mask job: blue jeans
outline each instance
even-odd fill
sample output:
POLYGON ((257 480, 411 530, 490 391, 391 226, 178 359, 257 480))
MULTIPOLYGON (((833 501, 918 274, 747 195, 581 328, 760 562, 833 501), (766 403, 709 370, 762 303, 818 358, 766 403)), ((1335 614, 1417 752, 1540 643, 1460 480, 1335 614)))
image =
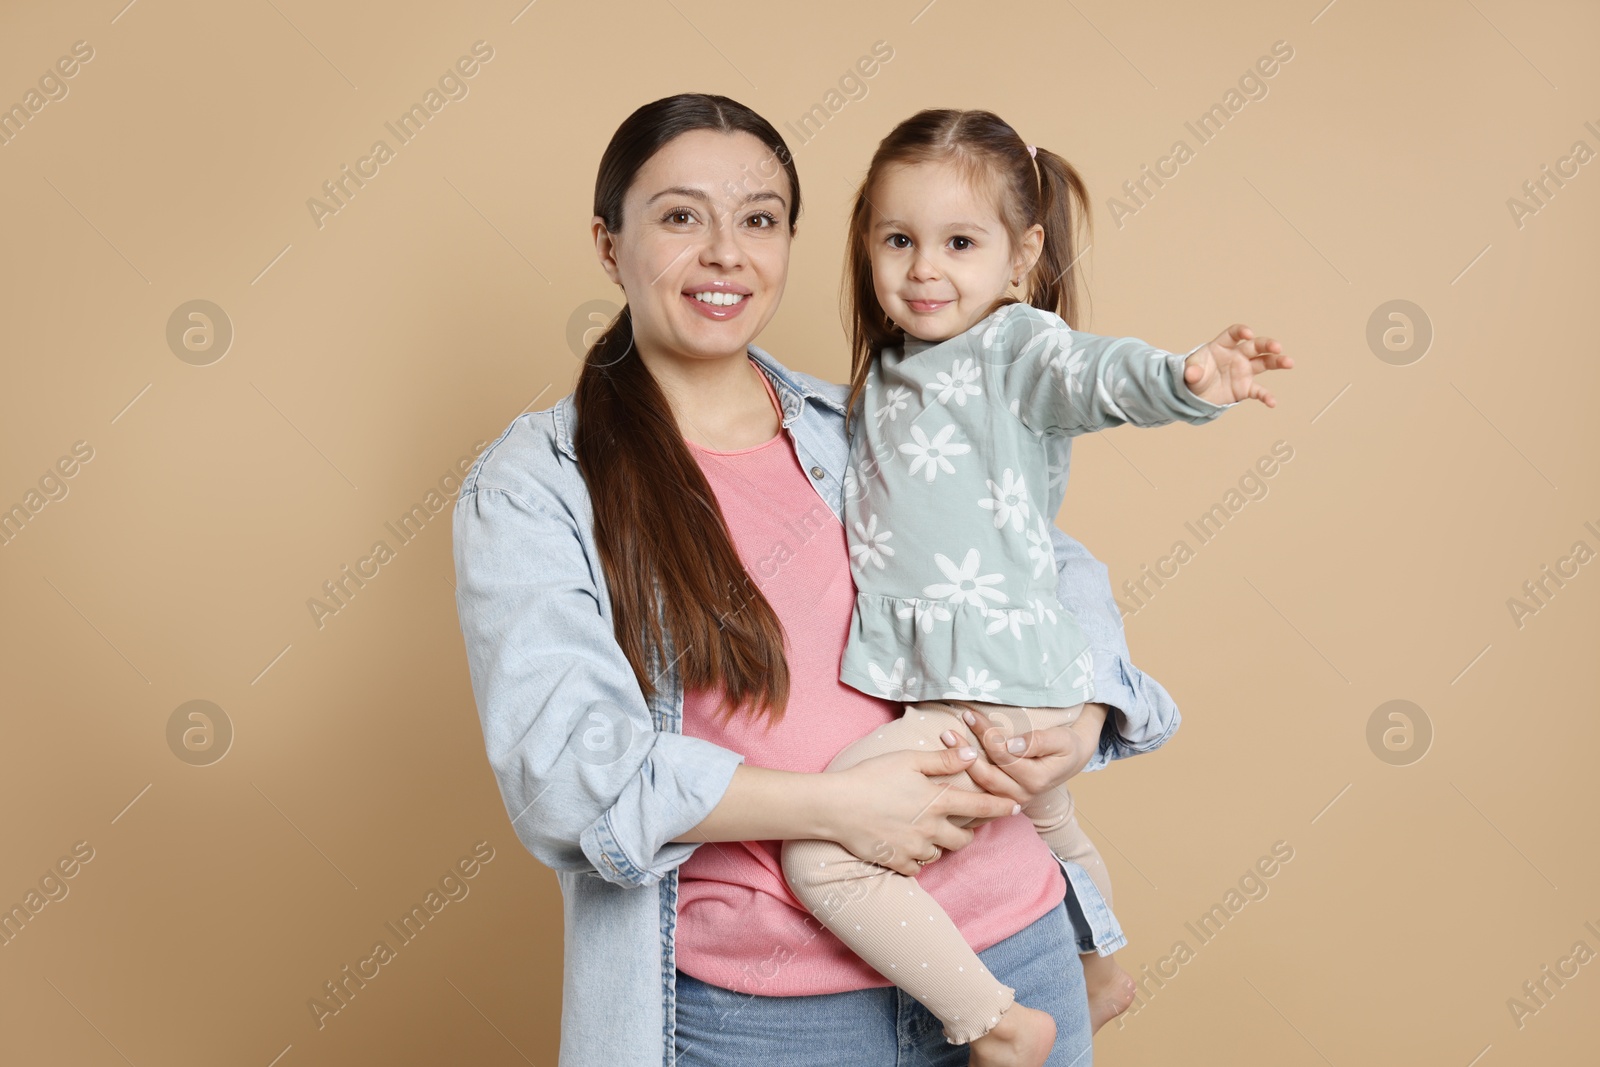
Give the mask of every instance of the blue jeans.
MULTIPOLYGON (((676 974, 676 1064, 687 1067, 965 1067, 971 1049, 946 1043, 940 1021, 896 986, 806 996, 778 997, 739 993, 705 983, 679 970, 676 974)), ((1051 1013, 1057 1025, 1057 1040, 1045 1067, 1091 1067, 1092 1043, 1085 985, 1072 927, 1064 902, 1019 932, 978 954, 997 979, 1016 989, 1016 1002, 1051 1013)))

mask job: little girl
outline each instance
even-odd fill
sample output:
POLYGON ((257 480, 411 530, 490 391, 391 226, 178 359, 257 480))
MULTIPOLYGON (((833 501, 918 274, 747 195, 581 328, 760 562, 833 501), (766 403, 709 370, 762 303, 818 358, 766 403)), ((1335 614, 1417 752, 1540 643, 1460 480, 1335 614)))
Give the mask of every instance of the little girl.
MULTIPOLYGON (((952 729, 982 752, 960 715, 971 706, 1019 727, 1013 733, 1071 724, 1094 693, 1089 642, 1058 600, 1050 524, 1062 505, 1068 437, 1119 424, 1205 423, 1245 397, 1276 405, 1254 373, 1293 366, 1278 344, 1238 325, 1181 357, 1134 340, 1098 337, 1073 330, 1073 238, 1069 197, 1087 209, 1082 182, 1064 158, 1025 144, 1011 127, 988 111, 929 110, 904 121, 879 144, 856 200, 850 224, 847 293, 853 317, 852 438, 844 517, 858 593, 839 678, 862 692, 907 702, 901 718, 845 748, 828 767, 836 771, 892 750, 941 747, 940 734, 952 729)), ((797 899, 858 955, 940 1018, 948 1043, 970 1043, 972 1064, 1043 1064, 1055 1036, 1049 1015, 1013 1002, 1014 990, 996 980, 935 901, 912 878, 857 858, 835 842, 786 841, 782 855, 784 874, 797 899)), ((1105 864, 1077 825, 1069 792, 1057 787, 1022 808, 1057 856, 1085 868, 1109 907, 1111 892, 1105 864)), ((1124 975, 1109 955, 1114 945, 1082 956, 1092 1006, 1124 975)), ((963 773, 939 779, 959 788, 979 788, 963 773)))

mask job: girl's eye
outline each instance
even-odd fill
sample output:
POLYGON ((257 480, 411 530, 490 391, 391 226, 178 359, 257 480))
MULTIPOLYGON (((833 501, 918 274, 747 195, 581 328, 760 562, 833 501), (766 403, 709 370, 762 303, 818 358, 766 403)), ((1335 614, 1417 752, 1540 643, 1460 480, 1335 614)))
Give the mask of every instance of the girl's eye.
POLYGON ((897 249, 904 249, 910 247, 910 240, 905 234, 891 234, 886 240, 890 247, 897 249))
POLYGON ((956 236, 950 240, 954 251, 963 251, 973 246, 973 242, 968 238, 960 236, 956 236))

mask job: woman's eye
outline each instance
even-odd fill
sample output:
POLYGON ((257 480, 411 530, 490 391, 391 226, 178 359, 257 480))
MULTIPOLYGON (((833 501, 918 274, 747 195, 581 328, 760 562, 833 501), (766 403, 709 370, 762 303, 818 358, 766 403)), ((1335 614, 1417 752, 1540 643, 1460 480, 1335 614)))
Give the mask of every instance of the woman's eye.
POLYGON ((969 238, 959 236, 951 238, 951 244, 954 251, 964 251, 971 247, 973 243, 969 238))
POLYGON ((889 246, 896 249, 904 249, 910 247, 911 241, 906 235, 900 234, 892 234, 886 239, 889 246))
POLYGON ((768 212, 762 211, 753 215, 748 221, 758 228, 769 228, 777 225, 777 220, 775 216, 768 212))
POLYGON ((685 225, 695 220, 692 213, 686 209, 678 209, 669 212, 663 217, 663 221, 676 224, 685 225))

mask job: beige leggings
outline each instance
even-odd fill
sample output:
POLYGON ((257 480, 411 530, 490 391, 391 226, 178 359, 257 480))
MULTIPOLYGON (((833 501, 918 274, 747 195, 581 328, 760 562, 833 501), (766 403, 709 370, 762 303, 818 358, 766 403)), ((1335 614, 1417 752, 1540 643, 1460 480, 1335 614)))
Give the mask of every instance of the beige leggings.
MULTIPOLYGON (((1015 990, 996 979, 933 898, 913 879, 876 863, 863 862, 835 841, 789 840, 782 846, 782 867, 790 889, 807 909, 861 958, 941 1019, 948 1044, 965 1044, 988 1032, 1013 1002, 1015 990)), ((952 730, 984 760, 986 753, 960 715, 968 706, 984 712, 1008 736, 1075 722, 1083 705, 1066 708, 1025 708, 953 700, 907 703, 902 717, 847 746, 829 763, 828 771, 845 769, 874 756, 898 750, 943 751, 942 731, 952 730)), ((1110 905, 1111 891, 1107 871, 1099 853, 1078 826, 1070 793, 1060 786, 1022 809, 1057 856, 1085 867, 1110 905)), ((965 771, 929 780, 972 791, 981 791, 965 771)))

